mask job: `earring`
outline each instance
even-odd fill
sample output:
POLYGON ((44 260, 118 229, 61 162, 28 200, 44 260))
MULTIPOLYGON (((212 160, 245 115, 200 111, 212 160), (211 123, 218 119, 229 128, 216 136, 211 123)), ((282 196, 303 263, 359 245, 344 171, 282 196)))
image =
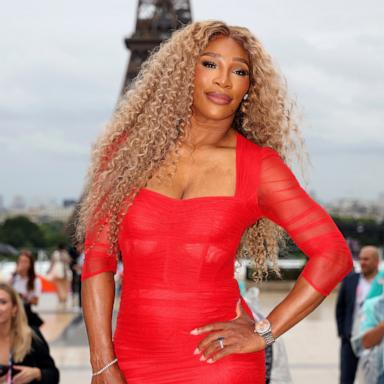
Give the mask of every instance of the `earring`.
POLYGON ((248 93, 246 93, 243 98, 244 101, 248 99, 248 93))

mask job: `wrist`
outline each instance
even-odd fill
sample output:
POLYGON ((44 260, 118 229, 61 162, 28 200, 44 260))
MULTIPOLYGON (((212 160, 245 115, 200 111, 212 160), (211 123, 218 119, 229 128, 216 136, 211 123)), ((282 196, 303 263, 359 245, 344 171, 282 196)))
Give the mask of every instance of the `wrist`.
POLYGON ((90 361, 93 371, 97 371, 116 358, 116 357, 113 350, 109 351, 106 351, 102 353, 94 354, 91 353, 90 361))
POLYGON ((118 360, 116 359, 118 358, 115 358, 109 362, 99 369, 97 371, 93 370, 92 375, 92 377, 98 376, 102 374, 108 370, 112 368, 112 366, 116 365, 118 360))
POLYGON ((42 378, 41 371, 39 368, 34 368, 35 372, 34 376, 35 380, 40 381, 41 381, 42 378))
POLYGON ((275 338, 273 334, 272 333, 272 326, 268 319, 266 318, 261 320, 254 323, 254 332, 263 342, 263 347, 265 348, 270 345, 271 345, 275 342, 275 338))

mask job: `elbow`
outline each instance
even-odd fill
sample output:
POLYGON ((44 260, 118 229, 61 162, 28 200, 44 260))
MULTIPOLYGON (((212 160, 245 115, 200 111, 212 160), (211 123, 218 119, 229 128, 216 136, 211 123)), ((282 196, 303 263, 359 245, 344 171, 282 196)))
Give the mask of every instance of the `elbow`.
POLYGON ((341 270, 343 278, 347 276, 349 273, 353 271, 354 267, 352 255, 347 245, 345 244, 344 248, 342 251, 343 262, 340 265, 341 270))
POLYGON ((349 251, 348 254, 348 259, 347 274, 348 274, 353 271, 354 267, 352 256, 352 255, 349 251))

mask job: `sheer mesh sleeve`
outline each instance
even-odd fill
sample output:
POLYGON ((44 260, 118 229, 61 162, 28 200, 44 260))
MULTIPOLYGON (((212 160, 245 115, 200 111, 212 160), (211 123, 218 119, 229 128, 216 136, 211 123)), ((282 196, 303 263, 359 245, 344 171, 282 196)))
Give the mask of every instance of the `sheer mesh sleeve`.
POLYGON ((84 256, 85 254, 84 263, 82 269, 82 280, 103 272, 111 272, 116 273, 117 265, 117 256, 111 253, 110 243, 108 237, 109 228, 107 219, 98 225, 93 227, 92 231, 88 230, 86 233, 84 248, 84 256))
POLYGON ((335 286, 352 270, 352 258, 348 247, 342 235, 333 221, 323 208, 312 199, 300 186, 294 175, 275 151, 269 148, 263 148, 260 175, 260 183, 258 195, 258 202, 262 215, 284 228, 290 237, 309 259, 302 272, 302 276, 319 292, 324 295, 328 295, 335 286))

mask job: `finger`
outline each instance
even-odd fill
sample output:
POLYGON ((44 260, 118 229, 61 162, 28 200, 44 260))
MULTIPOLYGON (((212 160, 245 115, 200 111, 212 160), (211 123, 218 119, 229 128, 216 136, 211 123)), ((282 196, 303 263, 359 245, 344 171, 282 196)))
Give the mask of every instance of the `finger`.
POLYGON ((218 351, 218 352, 212 355, 207 361, 207 363, 212 364, 226 356, 231 354, 236 353, 236 344, 235 346, 234 344, 219 350, 218 351))
POLYGON ((224 337, 224 339, 228 339, 231 335, 228 331, 227 329, 226 331, 222 331, 213 333, 208 335, 207 337, 200 341, 200 342, 197 347, 201 352, 205 350, 211 343, 216 342, 217 344, 217 339, 220 337, 224 337))
POLYGON ((224 347, 222 348, 221 349, 220 343, 216 340, 209 344, 205 350, 202 353, 200 360, 204 361, 208 359, 214 354, 219 351, 229 347, 235 342, 235 339, 225 338, 224 339, 223 343, 224 347))
POLYGON ((228 322, 215 322, 217 323, 208 324, 208 325, 193 329, 190 333, 193 335, 198 335, 202 333, 209 332, 217 330, 222 330, 227 329, 232 325, 228 322))

